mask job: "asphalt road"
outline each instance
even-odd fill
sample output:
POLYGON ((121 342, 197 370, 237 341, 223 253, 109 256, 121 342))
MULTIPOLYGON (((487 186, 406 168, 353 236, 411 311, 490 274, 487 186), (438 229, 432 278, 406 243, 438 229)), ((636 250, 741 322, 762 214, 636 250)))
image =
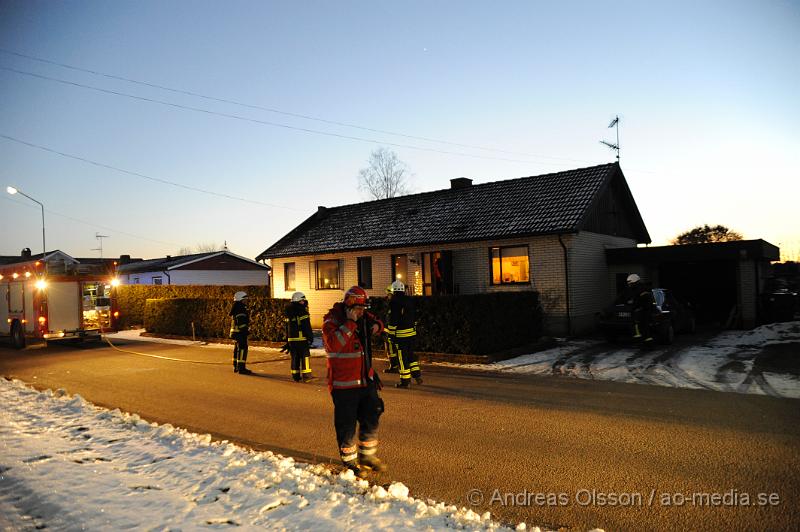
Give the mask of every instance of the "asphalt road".
MULTIPOLYGON (((391 469, 371 480, 384 484, 396 479, 409 486, 413 495, 491 512, 496 519, 568 529, 645 530, 800 529, 800 400, 555 377, 502 375, 425 367, 425 384, 408 390, 384 389, 386 412, 381 421, 379 454, 391 469)), ((63 388, 99 405, 137 413, 144 419, 174 425, 264 450, 268 449, 309 461, 338 463, 329 394, 322 378, 313 384, 291 383, 287 360, 273 360, 278 354, 252 353, 254 377, 233 374, 228 350, 118 341, 121 348, 153 355, 208 362, 197 364, 124 353, 99 344, 92 347, 32 346, 21 352, 0 346, 0 375, 22 379, 40 389, 63 388)), ((324 359, 314 358, 312 364, 315 375, 324 376, 324 359)))

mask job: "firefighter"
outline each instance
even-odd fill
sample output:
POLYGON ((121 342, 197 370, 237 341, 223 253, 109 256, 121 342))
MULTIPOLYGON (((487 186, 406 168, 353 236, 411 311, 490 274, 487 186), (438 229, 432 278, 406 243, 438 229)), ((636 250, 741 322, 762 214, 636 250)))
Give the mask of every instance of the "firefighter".
POLYGON ((233 360, 234 372, 243 375, 251 375, 253 372, 246 368, 246 362, 248 350, 249 318, 249 314, 245 302, 247 299, 247 294, 243 291, 239 291, 234 294, 234 303, 229 314, 232 319, 230 331, 230 337, 235 341, 233 353, 233 360))
POLYGON ((334 406, 334 423, 341 460, 346 467, 362 477, 367 470, 382 471, 385 467, 376 455, 378 442, 377 433, 379 418, 385 408, 378 392, 381 387, 380 379, 372 367, 371 338, 383 331, 383 323, 367 309, 367 295, 363 288, 354 285, 345 294, 343 301, 335 304, 324 317, 323 330, 323 341, 327 356, 327 379, 334 406), (354 440, 358 429, 358 443, 354 440))
POLYGON ((291 303, 286 306, 285 311, 286 334, 291 356, 291 374, 294 382, 307 382, 313 379, 310 366, 310 348, 313 342, 313 333, 311 328, 307 298, 302 292, 295 292, 291 298, 291 303))
POLYGON ((399 388, 409 388, 412 376, 417 384, 422 384, 421 370, 414 350, 415 346, 416 329, 415 324, 416 318, 413 300, 405 292, 405 286, 399 279, 391 284, 392 296, 390 303, 388 323, 387 327, 394 329, 394 343, 399 367, 400 381, 395 385, 399 388))
POLYGON ((390 314, 390 309, 392 293, 392 286, 391 284, 386 287, 387 310, 386 329, 385 328, 386 338, 385 343, 387 355, 389 363, 389 368, 384 369, 384 373, 399 373, 399 366, 395 342, 395 327, 391 325, 390 314))
POLYGON ((633 273, 626 278, 627 290, 625 294, 626 303, 631 304, 632 315, 634 322, 634 330, 633 339, 641 340, 646 344, 653 342, 650 325, 652 320, 653 311, 655 304, 651 290, 642 281, 639 275, 633 273))

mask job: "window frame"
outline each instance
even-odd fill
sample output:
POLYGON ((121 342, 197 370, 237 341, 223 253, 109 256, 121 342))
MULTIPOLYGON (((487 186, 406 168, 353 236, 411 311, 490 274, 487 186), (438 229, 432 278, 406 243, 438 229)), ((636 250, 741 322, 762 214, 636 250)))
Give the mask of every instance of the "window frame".
POLYGON ((397 257, 404 257, 405 263, 405 278, 400 279, 403 284, 408 284, 409 261, 409 257, 407 253, 401 253, 397 254, 393 254, 390 256, 391 264, 391 281, 394 282, 397 278, 397 257))
POLYGON ((518 245, 490 246, 488 250, 489 268, 489 282, 490 286, 503 286, 526 285, 531 285, 531 272, 530 265, 531 261, 530 254, 530 246, 527 244, 520 244, 518 245), (516 248, 525 248, 528 265, 528 281, 503 281, 502 269, 503 255, 503 249, 513 249, 516 248), (498 248, 499 257, 500 279, 499 283, 494 282, 493 259, 493 250, 498 248))
POLYGON ((341 284, 342 276, 342 263, 341 259, 320 259, 314 261, 315 269, 315 290, 342 290, 341 284), (336 263, 337 277, 335 287, 321 287, 320 282, 319 267, 321 262, 329 262, 336 263))
POLYGON ((151 279, 152 286, 153 285, 163 285, 163 276, 153 276, 151 279))
POLYGON ((372 256, 364 256, 362 257, 357 257, 357 283, 359 287, 366 289, 373 289, 373 277, 372 260, 372 256), (368 283, 362 275, 362 265, 368 263, 368 283))
POLYGON ((284 265, 284 291, 289 292, 289 291, 293 292, 296 291, 296 262, 285 262, 284 265), (288 272, 290 266, 292 270, 292 286, 289 286, 288 279, 288 272))

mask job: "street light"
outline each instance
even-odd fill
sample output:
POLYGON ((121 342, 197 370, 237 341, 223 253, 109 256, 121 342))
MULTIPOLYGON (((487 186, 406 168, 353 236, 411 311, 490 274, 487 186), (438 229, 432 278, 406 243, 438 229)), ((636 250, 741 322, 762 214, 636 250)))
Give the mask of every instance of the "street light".
POLYGON ((45 235, 45 230, 44 209, 43 204, 37 200, 29 196, 20 190, 12 186, 7 186, 6 191, 11 195, 19 194, 40 205, 41 209, 42 217, 42 232, 43 252, 42 259, 44 260, 46 252, 45 235))

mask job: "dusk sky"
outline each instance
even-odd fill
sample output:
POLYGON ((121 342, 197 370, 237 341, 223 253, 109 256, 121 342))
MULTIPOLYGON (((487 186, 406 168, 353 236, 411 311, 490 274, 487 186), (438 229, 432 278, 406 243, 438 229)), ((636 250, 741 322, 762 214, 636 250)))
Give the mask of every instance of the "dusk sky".
POLYGON ((16 255, 25 247, 41 252, 40 206, 4 189, 11 184, 44 204, 48 247, 79 257, 98 257, 96 232, 106 236, 103 255, 153 258, 202 244, 227 244, 232 252, 253 258, 318 209, 366 200, 356 187, 358 173, 374 149, 382 145, 394 150, 413 172, 412 187, 417 192, 448 188, 450 178, 466 176, 477 184, 612 162, 615 154, 598 141, 616 139, 607 123, 620 115, 621 165, 655 246, 663 245, 680 233, 701 224, 723 224, 750 239, 761 238, 781 247, 785 259, 800 259, 800 1, 549 2, 347 2, 62 1, 0 0, 0 255, 16 255))

